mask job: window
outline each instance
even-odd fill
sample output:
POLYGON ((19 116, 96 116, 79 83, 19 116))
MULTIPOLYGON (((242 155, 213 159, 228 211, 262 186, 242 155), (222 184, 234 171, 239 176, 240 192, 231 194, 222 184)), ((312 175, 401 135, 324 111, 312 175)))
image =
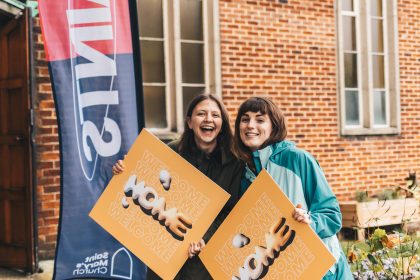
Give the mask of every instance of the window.
POLYGON ((221 90, 220 75, 220 58, 218 26, 218 1, 208 0, 138 0, 138 7, 144 98, 146 127, 158 134, 162 135, 183 130, 183 121, 186 108, 193 97, 204 90, 220 95, 221 90))
POLYGON ((397 14, 396 0, 337 0, 338 38, 339 89, 341 120, 341 134, 348 135, 399 134, 399 88, 397 14))

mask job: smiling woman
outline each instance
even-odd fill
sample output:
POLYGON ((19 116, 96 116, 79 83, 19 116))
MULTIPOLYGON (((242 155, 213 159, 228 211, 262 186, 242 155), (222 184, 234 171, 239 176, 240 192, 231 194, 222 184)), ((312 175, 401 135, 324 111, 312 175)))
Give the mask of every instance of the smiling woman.
POLYGON ((326 280, 339 279, 353 279, 345 257, 341 249, 336 235, 341 227, 341 214, 337 200, 327 182, 318 162, 307 152, 297 148, 293 142, 285 140, 287 133, 284 115, 274 102, 264 97, 252 97, 244 102, 239 109, 235 124, 235 141, 238 151, 239 157, 245 161, 247 165, 241 187, 241 193, 246 191, 251 182, 253 182, 263 168, 267 171, 276 182, 278 186, 296 207, 292 216, 299 222, 309 224, 322 240, 335 258, 336 262, 322 279, 326 280))
MULTIPOLYGON (((204 248, 205 244, 215 232, 239 199, 239 193, 241 178, 244 168, 244 164, 236 158, 232 150, 233 142, 233 138, 227 111, 221 101, 215 95, 203 93, 196 96, 190 103, 187 109, 184 124, 185 130, 180 139, 169 143, 170 147, 209 178, 230 194, 230 199, 217 217, 201 240, 196 243, 192 243, 188 252, 190 257, 175 278, 184 280, 193 279, 212 279, 210 275, 200 260, 196 255, 204 248)), ((122 159, 114 165, 113 170, 114 174, 120 174, 124 169, 124 165, 122 159)), ((160 279, 152 270, 148 271, 147 279, 160 279)))
MULTIPOLYGON (((179 141, 173 141, 168 145, 204 174, 216 183, 231 195, 229 200, 201 240, 190 247, 190 258, 185 264, 175 279, 212 279, 210 275, 198 257, 195 257, 202 249, 226 217, 236 203, 239 198, 240 181, 244 166, 234 155, 232 151, 233 142, 233 138, 229 123, 228 113, 223 104, 215 95, 203 93, 197 96, 190 102, 186 112, 184 127, 186 128, 179 141)), ((148 279, 157 279, 153 277, 153 273, 148 273, 148 279)))

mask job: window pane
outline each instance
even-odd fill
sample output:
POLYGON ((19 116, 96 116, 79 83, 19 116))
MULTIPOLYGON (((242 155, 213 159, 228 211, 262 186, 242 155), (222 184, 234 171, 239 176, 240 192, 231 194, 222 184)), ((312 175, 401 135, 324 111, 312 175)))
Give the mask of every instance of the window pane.
POLYGON ((144 96, 144 104, 148 105, 144 106, 146 127, 151 128, 167 128, 166 108, 165 87, 163 86, 143 86, 144 96))
POLYGON ((382 0, 370 0, 371 6, 371 14, 372 16, 376 16, 381 17, 382 15, 382 0))
POLYGON ((345 87, 348 88, 357 88, 358 86, 357 73, 357 54, 347 53, 345 53, 344 56, 345 79, 345 87))
POLYGON ((163 42, 155 41, 149 41, 141 40, 141 50, 142 70, 143 82, 165 82, 164 57, 164 53, 163 42))
POLYGON ((342 0, 342 10, 345 11, 352 11, 354 10, 353 1, 354 0, 342 0))
POLYGON ((344 51, 355 51, 356 49, 356 38, 355 17, 347 16, 343 16, 343 35, 344 47, 344 51))
POLYGON ((385 92, 383 91, 374 91, 373 94, 373 99, 374 105, 373 103, 374 109, 374 124, 377 125, 386 125, 386 99, 385 92))
POLYGON ((383 52, 383 20, 379 19, 372 19, 372 51, 375 52, 383 52))
POLYGON ((189 104, 194 97, 198 95, 204 91, 204 87, 183 87, 183 116, 187 115, 186 114, 186 111, 188 107, 189 104))
POLYGON ((181 44, 182 52, 182 83, 204 83, 204 63, 203 44, 183 43, 181 44))
POLYGON ((181 16, 181 39, 198 40, 203 40, 203 35, 202 12, 202 0, 181 0, 181 6, 180 10, 181 16))
POLYGON ((372 70, 373 84, 373 88, 385 88, 384 79, 384 56, 382 55, 372 55, 372 70))
POLYGON ((359 117, 359 100, 358 91, 345 91, 345 110, 346 122, 345 120, 346 125, 358 125, 360 124, 359 117))
POLYGON ((144 37, 163 38, 163 21, 162 4, 162 0, 138 0, 138 6, 139 28, 140 36, 144 37))

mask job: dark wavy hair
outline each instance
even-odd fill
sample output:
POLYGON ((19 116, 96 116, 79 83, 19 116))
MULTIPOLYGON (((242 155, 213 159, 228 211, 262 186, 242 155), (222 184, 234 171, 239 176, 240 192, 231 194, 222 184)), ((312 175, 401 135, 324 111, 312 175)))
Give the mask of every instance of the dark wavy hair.
POLYGON ((275 103, 271 100, 267 98, 263 97, 251 97, 241 104, 239 108, 237 116, 235 122, 235 132, 234 141, 236 153, 238 157, 246 162, 249 166, 253 166, 251 158, 252 151, 246 146, 245 146, 240 137, 240 131, 239 129, 241 118, 245 113, 250 112, 256 113, 259 112, 262 114, 267 114, 272 122, 272 132, 268 139, 263 143, 261 148, 263 148, 274 143, 282 141, 286 138, 287 134, 286 121, 284 116, 282 112, 275 103))
POLYGON ((222 126, 220 131, 217 137, 217 147, 223 147, 226 151, 233 152, 233 135, 230 126, 229 117, 226 109, 224 105, 220 99, 214 95, 209 93, 201 93, 192 99, 188 107, 184 121, 184 131, 180 138, 180 142, 178 148, 179 153, 182 155, 186 153, 191 153, 194 149, 198 149, 194 139, 194 131, 188 127, 188 121, 191 117, 194 109, 199 103, 205 100, 211 100, 215 102, 218 106, 221 112, 222 126))

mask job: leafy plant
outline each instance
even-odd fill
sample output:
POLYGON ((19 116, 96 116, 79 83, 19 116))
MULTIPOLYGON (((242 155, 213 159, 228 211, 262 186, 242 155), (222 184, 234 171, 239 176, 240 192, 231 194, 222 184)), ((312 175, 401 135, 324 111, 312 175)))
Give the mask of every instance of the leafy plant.
POLYGON ((399 198, 399 194, 397 190, 393 189, 386 189, 377 195, 377 196, 379 200, 386 200, 397 199, 399 198))
POLYGON ((355 200, 358 202, 367 202, 369 199, 368 195, 368 191, 364 190, 366 191, 357 190, 355 193, 355 200))
MULTIPOLYGON (((345 252, 347 252, 348 261, 350 265, 355 279, 365 280, 400 279, 406 280, 413 279, 420 279, 420 251, 419 247, 420 237, 414 238, 404 232, 393 231, 388 233, 383 229, 377 227, 365 240, 347 244, 345 252)), ((386 201, 395 198, 398 194, 398 188, 386 190, 379 197, 377 208, 388 207, 385 211, 385 213, 389 211, 390 206, 386 206, 386 201)), ((418 209, 407 215, 402 214, 401 221, 402 227, 411 220, 417 214, 418 209)), ((367 191, 358 191, 356 194, 356 200, 365 201, 367 198, 367 191)), ((383 216, 372 216, 371 219, 376 221, 378 226, 380 221, 383 216)), ((405 198, 403 208, 405 213, 407 200, 405 198)))
POLYGON ((365 242, 368 246, 360 246, 360 242, 356 242, 350 246, 347 253, 349 262, 353 272, 354 279, 414 279, 420 276, 419 243, 404 233, 395 232, 388 234, 383 230, 378 228, 374 232, 365 242))

